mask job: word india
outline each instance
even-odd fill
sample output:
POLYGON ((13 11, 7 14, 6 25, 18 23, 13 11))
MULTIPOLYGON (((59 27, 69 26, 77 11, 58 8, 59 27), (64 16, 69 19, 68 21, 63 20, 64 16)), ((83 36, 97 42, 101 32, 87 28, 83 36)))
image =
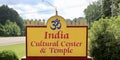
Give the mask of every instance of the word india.
POLYGON ((56 33, 51 33, 45 32, 45 33, 44 37, 45 35, 44 39, 49 39, 50 40, 51 39, 55 41, 42 40, 36 41, 31 41, 31 46, 34 47, 40 47, 38 46, 45 47, 50 47, 47 49, 51 52, 49 53, 60 53, 64 55, 66 55, 68 53, 73 53, 74 49, 70 48, 73 47, 78 47, 78 48, 83 44, 81 42, 73 41, 67 41, 68 38, 69 40, 69 34, 68 33, 64 33, 64 32, 60 30, 61 31, 59 31, 56 33), (58 48, 58 47, 62 47, 63 48, 58 48))

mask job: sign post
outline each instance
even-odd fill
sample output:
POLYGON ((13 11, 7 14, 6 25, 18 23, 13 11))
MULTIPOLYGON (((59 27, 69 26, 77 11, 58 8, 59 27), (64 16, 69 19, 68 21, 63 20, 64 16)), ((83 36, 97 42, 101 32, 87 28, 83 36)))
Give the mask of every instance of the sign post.
POLYGON ((79 60, 87 60, 87 56, 88 40, 87 41, 88 37, 88 27, 86 26, 66 26, 66 23, 64 18, 60 16, 56 15, 49 18, 49 19, 46 26, 27 26, 26 29, 26 59, 29 60, 46 60, 50 59, 55 60, 74 60, 72 59, 79 60))

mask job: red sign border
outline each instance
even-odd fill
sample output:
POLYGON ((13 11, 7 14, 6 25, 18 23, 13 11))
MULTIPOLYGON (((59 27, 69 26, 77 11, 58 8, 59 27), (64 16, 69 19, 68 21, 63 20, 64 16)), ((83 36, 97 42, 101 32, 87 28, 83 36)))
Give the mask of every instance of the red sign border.
POLYGON ((30 56, 30 58, 27 54, 28 53, 27 50, 27 36, 28 38, 27 33, 27 29, 28 27, 33 28, 39 28, 37 27, 43 28, 47 28, 47 26, 26 26, 26 56, 26 60, 51 60, 49 59, 54 60, 87 60, 88 52, 88 26, 68 26, 65 28, 75 28, 86 27, 86 56, 85 57, 79 56, 30 56))

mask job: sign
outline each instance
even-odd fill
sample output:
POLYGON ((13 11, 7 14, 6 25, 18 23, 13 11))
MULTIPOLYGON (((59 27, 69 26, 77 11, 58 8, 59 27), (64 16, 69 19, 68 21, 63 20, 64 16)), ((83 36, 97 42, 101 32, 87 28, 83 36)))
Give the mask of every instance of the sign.
POLYGON ((26 29, 27 32, 26 37, 27 41, 26 42, 26 53, 28 60, 31 60, 28 58, 33 58, 37 57, 38 60, 38 58, 47 57, 53 57, 51 58, 60 57, 58 58, 67 57, 76 57, 85 58, 86 60, 87 56, 87 32, 88 34, 87 29, 88 31, 87 26, 66 26, 66 23, 63 17, 57 15, 55 16, 54 16, 50 18, 49 19, 47 23, 47 26, 27 26, 26 29))

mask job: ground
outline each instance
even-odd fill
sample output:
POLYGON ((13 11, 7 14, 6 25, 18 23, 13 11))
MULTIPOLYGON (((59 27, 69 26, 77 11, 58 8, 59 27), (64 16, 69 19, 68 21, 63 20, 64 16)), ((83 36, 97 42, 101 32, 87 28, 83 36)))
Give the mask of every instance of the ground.
POLYGON ((25 41, 25 37, 3 37, 1 38, 0 39, 0 51, 7 50, 11 50, 16 53, 17 57, 18 55, 19 60, 21 60, 21 57, 26 56, 26 50, 25 46, 26 48, 25 44, 26 46, 25 41), (6 41, 6 39, 7 39, 7 40, 6 41), (22 39, 22 40, 21 41, 21 39, 22 39))
POLYGON ((25 37, 0 37, 0 46, 10 45, 15 44, 25 43, 25 37))

